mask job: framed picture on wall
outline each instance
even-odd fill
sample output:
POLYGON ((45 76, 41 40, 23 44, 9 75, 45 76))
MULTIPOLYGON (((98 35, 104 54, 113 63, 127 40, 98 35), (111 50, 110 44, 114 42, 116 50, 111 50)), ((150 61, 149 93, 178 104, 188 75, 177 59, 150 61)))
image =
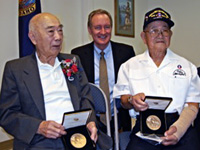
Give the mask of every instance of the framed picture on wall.
POLYGON ((135 37, 135 33, 134 28, 135 28, 134 13, 134 0, 115 0, 115 4, 114 2, 115 8, 115 35, 130 37, 135 37))

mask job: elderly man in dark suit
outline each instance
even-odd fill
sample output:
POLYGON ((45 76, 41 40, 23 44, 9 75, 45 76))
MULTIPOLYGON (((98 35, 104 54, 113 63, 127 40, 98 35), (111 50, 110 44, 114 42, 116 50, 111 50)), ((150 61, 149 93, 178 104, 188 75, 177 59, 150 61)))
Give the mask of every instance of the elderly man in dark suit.
MULTIPOLYGON (((63 113, 76 110, 87 109, 93 109, 93 104, 87 79, 81 65, 80 60, 76 56, 68 54, 60 54, 63 40, 63 34, 62 25, 56 16, 48 13, 41 13, 32 18, 29 25, 29 37, 34 45, 36 46, 36 52, 29 56, 7 62, 5 67, 2 84, 0 99, 0 125, 10 134, 14 136, 14 150, 21 150, 23 149, 36 150, 40 149, 45 150, 65 150, 64 146, 60 137, 63 135, 67 134, 63 126, 61 125, 63 113)), ((96 142, 98 137, 95 117, 93 112, 87 124, 87 127, 91 134, 91 139, 96 142)))
MULTIPOLYGON (((113 92, 113 87, 116 82, 118 72, 120 65, 135 55, 134 51, 132 46, 127 45, 120 43, 118 43, 111 41, 111 36, 112 28, 113 24, 111 15, 106 10, 98 9, 91 12, 88 17, 88 31, 92 37, 94 41, 90 43, 76 48, 71 51, 72 54, 75 54, 79 56, 87 77, 89 81, 98 85, 100 85, 100 80, 101 76, 99 75, 100 69, 99 61, 101 56, 100 53, 102 52, 106 53, 104 55, 106 61, 108 76, 109 93, 109 97, 111 105, 111 114, 113 117, 113 102, 112 98, 113 92)), ((131 128, 131 120, 128 111, 122 108, 122 107, 120 108, 119 109, 119 119, 121 123, 119 123, 123 130, 130 130, 131 128)), ((111 123, 111 128, 113 132, 113 118, 112 116, 111 123)))

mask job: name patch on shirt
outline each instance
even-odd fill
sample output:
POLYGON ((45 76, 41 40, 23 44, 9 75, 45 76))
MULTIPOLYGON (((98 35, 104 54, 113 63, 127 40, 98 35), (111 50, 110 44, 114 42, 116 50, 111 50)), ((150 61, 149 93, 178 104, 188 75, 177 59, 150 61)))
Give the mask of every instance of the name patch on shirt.
POLYGON ((175 71, 173 73, 174 76, 178 76, 176 75, 181 76, 186 76, 186 72, 183 70, 181 65, 177 65, 177 69, 175 69, 175 71))

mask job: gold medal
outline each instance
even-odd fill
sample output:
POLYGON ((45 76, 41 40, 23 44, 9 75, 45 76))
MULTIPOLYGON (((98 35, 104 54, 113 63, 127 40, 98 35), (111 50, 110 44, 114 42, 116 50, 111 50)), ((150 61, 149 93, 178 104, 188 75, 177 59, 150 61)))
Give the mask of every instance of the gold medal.
POLYGON ((76 133, 72 135, 70 139, 71 144, 76 148, 83 148, 86 144, 87 141, 85 136, 84 135, 79 133, 76 133))
POLYGON ((155 115, 151 115, 147 117, 146 122, 148 128, 155 131, 156 130, 157 130, 161 127, 161 123, 160 119, 156 116, 155 115))

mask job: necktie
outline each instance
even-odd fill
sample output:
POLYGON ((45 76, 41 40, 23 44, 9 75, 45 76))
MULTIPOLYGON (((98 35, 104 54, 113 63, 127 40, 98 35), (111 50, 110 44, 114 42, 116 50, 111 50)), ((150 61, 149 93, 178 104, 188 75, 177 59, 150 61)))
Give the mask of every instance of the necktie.
MULTIPOLYGON (((104 52, 99 53, 101 54, 99 65, 99 69, 100 83, 100 87, 104 92, 107 98, 109 109, 109 116, 110 116, 109 120, 111 119, 110 106, 110 94, 108 80, 107 68, 106 61, 104 57, 105 52, 104 54, 104 52)), ((100 117, 101 121, 105 124, 106 120, 105 115, 101 115, 100 117)))

